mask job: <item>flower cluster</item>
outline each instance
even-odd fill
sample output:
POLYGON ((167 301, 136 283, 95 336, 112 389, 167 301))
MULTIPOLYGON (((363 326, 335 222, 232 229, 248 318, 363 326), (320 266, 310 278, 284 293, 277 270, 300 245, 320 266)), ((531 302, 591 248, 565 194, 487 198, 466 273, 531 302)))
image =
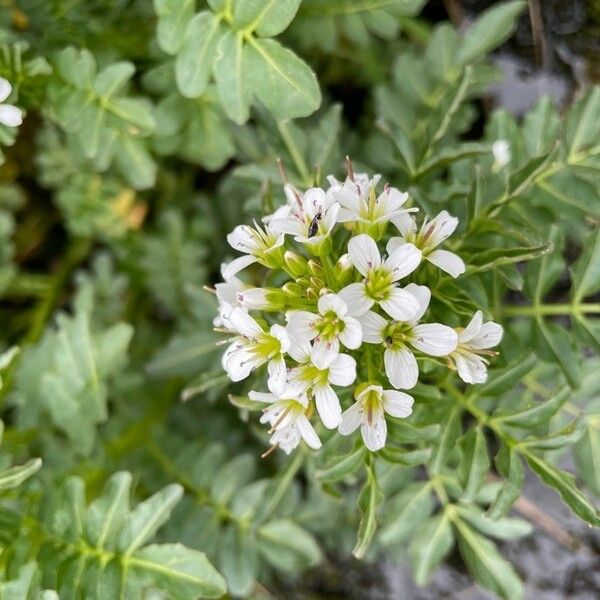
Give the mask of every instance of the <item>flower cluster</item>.
POLYGON ((427 321, 432 294, 426 282, 435 277, 435 267, 455 279, 466 271, 460 256, 440 246, 454 233, 459 221, 444 210, 432 219, 423 218, 418 227, 414 207, 408 208, 409 195, 387 185, 378 193, 379 177, 353 173, 350 165, 344 182, 329 176, 329 189, 311 188, 303 193, 286 183, 286 204, 254 226, 237 226, 228 237, 229 244, 244 255, 221 267, 224 281, 215 286, 220 311, 215 323, 217 330, 232 336, 221 363, 232 381, 241 381, 266 364, 268 391, 249 391, 249 399, 266 404, 261 421, 270 425, 271 444, 289 453, 303 440, 314 450, 322 445, 312 420, 315 409, 323 426, 348 436, 360 428, 365 445, 374 452, 386 445, 387 417, 404 418, 412 414, 413 398, 408 392, 419 382, 419 363, 427 359, 456 372, 467 384, 486 381, 486 363, 502 336, 501 325, 484 321, 479 310, 464 329, 427 321), (238 275, 255 262, 267 268, 258 287, 245 282, 238 275))
POLYGON ((12 87, 9 81, 4 78, 0 77, 0 123, 9 127, 16 127, 22 124, 22 110, 14 106, 3 102, 11 95, 12 87))

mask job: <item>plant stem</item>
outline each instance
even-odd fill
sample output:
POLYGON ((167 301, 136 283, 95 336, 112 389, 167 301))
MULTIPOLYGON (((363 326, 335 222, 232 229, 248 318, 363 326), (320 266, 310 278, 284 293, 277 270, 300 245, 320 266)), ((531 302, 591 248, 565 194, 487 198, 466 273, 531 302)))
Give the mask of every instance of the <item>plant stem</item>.
POLYGON ((501 316, 509 317, 513 316, 518 317, 538 316, 542 315, 549 316, 553 316, 579 314, 600 314, 600 303, 585 303, 581 304, 542 304, 526 306, 506 306, 500 309, 501 316))

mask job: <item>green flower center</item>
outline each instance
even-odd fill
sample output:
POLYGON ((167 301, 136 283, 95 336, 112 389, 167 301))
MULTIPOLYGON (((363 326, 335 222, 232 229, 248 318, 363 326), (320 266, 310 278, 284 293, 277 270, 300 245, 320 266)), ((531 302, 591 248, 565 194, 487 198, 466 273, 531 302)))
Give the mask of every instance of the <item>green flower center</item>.
POLYGON ((261 358, 271 358, 281 352, 281 342, 276 338, 266 333, 259 336, 256 340, 251 349, 252 353, 261 358))
POLYGON ((383 333, 385 345, 390 348, 400 348, 404 346, 413 339, 413 328, 410 324, 402 322, 392 322, 387 325, 383 333))
POLYGON ((369 297, 376 301, 385 300, 389 295, 393 287, 393 283, 391 275, 388 270, 378 266, 378 268, 370 270, 365 282, 365 291, 368 297, 369 297))
POLYGON ((345 324, 343 320, 339 318, 337 314, 333 311, 329 311, 323 315, 316 324, 316 329, 318 336, 326 341, 336 339, 345 328, 345 324))

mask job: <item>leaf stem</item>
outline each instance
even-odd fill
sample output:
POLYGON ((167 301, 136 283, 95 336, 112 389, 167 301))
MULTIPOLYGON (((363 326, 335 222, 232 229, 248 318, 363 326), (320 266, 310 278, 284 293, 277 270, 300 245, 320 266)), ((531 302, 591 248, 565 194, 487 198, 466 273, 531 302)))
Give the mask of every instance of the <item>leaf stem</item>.
POLYGON ((600 314, 600 303, 566 304, 541 304, 525 306, 505 306, 500 309, 501 316, 510 317, 555 316, 577 314, 600 314))

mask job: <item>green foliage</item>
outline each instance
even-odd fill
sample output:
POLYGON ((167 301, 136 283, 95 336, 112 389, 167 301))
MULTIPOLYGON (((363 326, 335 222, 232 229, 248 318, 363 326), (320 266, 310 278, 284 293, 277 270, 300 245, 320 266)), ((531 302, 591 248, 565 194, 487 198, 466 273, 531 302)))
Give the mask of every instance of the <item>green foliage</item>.
MULTIPOLYGON (((519 120, 501 108, 484 113, 487 88, 501 76, 488 57, 513 34, 526 2, 497 2, 460 34, 448 23, 428 24, 419 16, 424 0, 193 0, 115 1, 109 12, 101 0, 23 0, 0 13, 0 75, 13 84, 8 102, 21 108, 27 118, 19 129, 0 125, 0 415, 4 423, 0 459, 0 598, 14 599, 247 597, 278 596, 281 578, 296 578, 330 554, 410 563, 417 583, 424 586, 444 559, 454 552, 477 583, 499 598, 523 598, 523 584, 499 548, 529 534, 532 526, 510 514, 530 471, 587 524, 599 526, 600 468, 600 303, 600 87, 582 90, 564 112, 545 96, 519 120), (247 396, 261 378, 230 383, 221 366, 223 327, 211 289, 234 252, 225 238, 234 228, 284 205, 284 180, 302 190, 344 177, 344 156, 350 155, 354 172, 381 173, 382 181, 409 193, 407 205, 429 219, 445 209, 460 220, 446 247, 464 259, 468 270, 456 280, 426 264, 410 281, 432 286, 431 320, 462 329, 478 309, 505 328, 498 356, 487 355, 488 380, 480 385, 463 385, 440 358, 419 356, 420 383, 409 391, 415 402, 410 418, 387 418, 387 446, 377 452, 321 426, 322 449, 316 453, 302 446, 287 458, 280 450, 260 460, 269 434, 258 420, 265 405, 247 396), (497 141, 508 143, 509 155, 499 156, 497 141), (576 472, 563 468, 571 451, 576 472)), ((343 269, 308 253, 296 261, 308 289, 319 288, 323 270, 341 277, 343 269)), ((267 278, 253 265, 240 274, 241 284, 291 294, 288 278, 267 278)), ((384 364, 357 365, 379 376, 384 364)), ((353 404, 349 394, 339 394, 343 409, 353 404)), ((343 247, 345 230, 334 241, 343 247)), ((385 239, 397 233, 390 223, 385 239)))

